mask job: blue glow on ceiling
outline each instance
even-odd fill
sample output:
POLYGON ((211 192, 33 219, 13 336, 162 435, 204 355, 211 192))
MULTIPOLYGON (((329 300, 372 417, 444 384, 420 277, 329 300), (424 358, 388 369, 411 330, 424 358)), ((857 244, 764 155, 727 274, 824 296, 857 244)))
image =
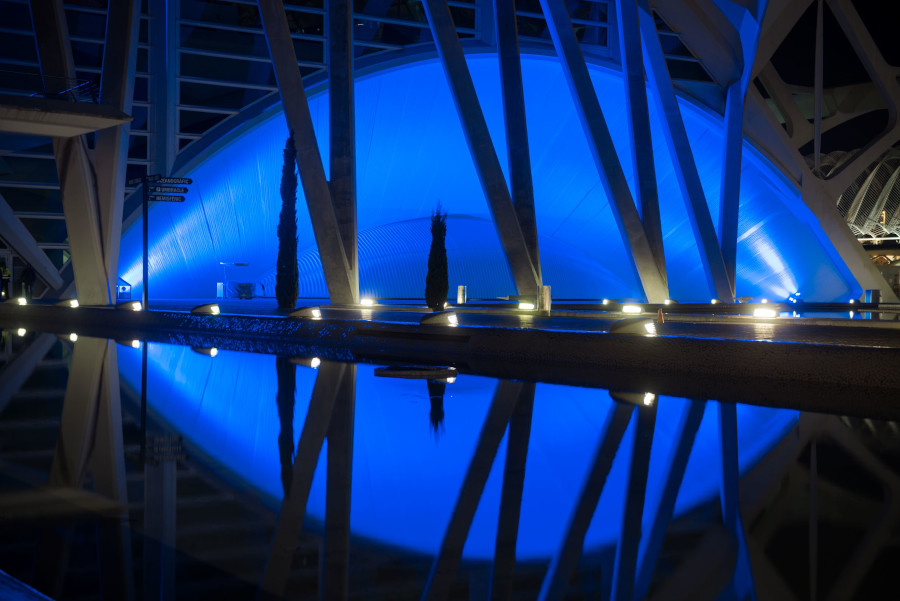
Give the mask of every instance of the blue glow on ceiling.
MULTIPOLYGON (((358 78, 356 86, 356 119, 361 291, 379 297, 422 297, 429 242, 427 218, 439 201, 450 214, 448 237, 451 289, 466 283, 471 298, 509 295, 514 289, 440 64, 433 58, 389 68, 358 78)), ((282 148, 287 132, 281 111, 266 114, 187 174, 195 182, 184 204, 158 203, 150 209, 150 294, 158 298, 212 298, 223 275, 219 262, 243 262, 250 266, 228 274, 229 280, 264 283, 275 266, 282 148)), ((640 295, 557 58, 524 55, 522 61, 544 283, 551 286, 555 298, 635 297, 640 295)), ((796 191, 758 152, 745 142, 742 167, 736 295, 780 299, 800 290, 806 300, 843 300, 861 293, 796 191)), ((671 297, 680 300, 706 300, 709 296, 698 253, 659 122, 651 103, 654 149, 671 297)), ((722 142, 721 118, 682 99, 681 109, 712 215, 717 216, 722 142)), ((627 177, 633 177, 621 74, 591 65, 591 74, 627 177)), ((478 54, 466 57, 503 168, 507 154, 496 57, 478 54)), ((298 230, 302 297, 327 297, 302 193, 299 189, 298 230)), ((136 222, 123 236, 120 275, 141 293, 141 226, 136 222)), ((327 93, 311 96, 310 107, 327 173, 328 149, 327 93)))
MULTIPOLYGON (((423 553, 437 553, 495 390, 496 380, 463 375, 445 389, 443 426, 435 436, 430 420, 430 402, 425 381, 374 377, 372 365, 357 366, 351 520, 352 534, 423 553)), ((281 429, 276 399, 275 357, 222 351, 213 359, 184 347, 150 343, 148 350, 149 412, 184 435, 192 450, 217 460, 244 481, 278 502, 283 497, 278 437, 281 429)), ((614 403, 604 390, 538 384, 526 468, 517 554, 520 559, 546 559, 556 551, 597 445, 604 418, 614 403)), ((678 496, 677 515, 718 496, 718 432, 715 403, 708 403, 678 496)), ((797 412, 737 405, 739 464, 742 472, 759 460, 796 423, 797 412)), ((489 558, 493 554, 506 444, 504 437, 479 504, 464 552, 468 558, 489 558)), ((618 452, 584 545, 589 550, 611 543, 618 535, 626 477, 625 450, 618 452)), ((679 415, 687 400, 662 396, 658 405, 647 493, 652 499, 663 483, 666 458, 673 447, 679 415)), ((298 366, 293 426, 295 450, 309 405, 317 371, 298 366)), ((307 507, 307 516, 320 522, 324 519, 327 452, 322 448, 307 507)), ((139 391, 142 351, 120 346, 119 364, 124 384, 139 391)))

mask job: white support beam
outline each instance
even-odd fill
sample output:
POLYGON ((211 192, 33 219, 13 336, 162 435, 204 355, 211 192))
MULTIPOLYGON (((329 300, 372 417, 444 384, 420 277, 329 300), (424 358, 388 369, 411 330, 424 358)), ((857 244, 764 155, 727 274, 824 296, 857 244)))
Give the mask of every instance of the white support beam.
POLYGON ((648 240, 620 162, 583 56, 564 3, 547 0, 541 0, 542 9, 557 52, 561 59, 563 69, 596 164, 602 185, 607 196, 634 272, 644 295, 649 302, 662 303, 668 296, 667 286, 659 271, 656 259, 648 240))
POLYGON ((320 154, 307 99, 283 5, 280 0, 259 0, 259 8, 276 77, 283 102, 285 116, 289 131, 293 134, 297 150, 296 161, 331 302, 338 304, 351 304, 355 302, 353 280, 349 261, 346 255, 340 227, 320 154))
POLYGON ((686 131, 678 102, 665 60, 648 0, 639 0, 640 33, 645 48, 644 63, 648 76, 653 99, 662 118, 662 127, 693 233, 703 266, 709 291, 712 297, 726 300, 733 295, 713 222, 686 131))
POLYGON ((653 150, 640 30, 637 0, 616 0, 616 8, 619 18, 618 30, 626 92, 626 113, 631 141, 631 159, 633 167, 637 205, 648 241, 653 253, 662 281, 667 287, 667 278, 656 174, 653 155, 653 150))
POLYGON ((0 193, 0 237, 10 249, 34 269, 39 278, 46 283, 49 288, 54 289, 59 288, 64 283, 58 271, 46 254, 39 246, 37 242, 13 211, 0 193))
POLYGON ((488 129, 453 21, 446 0, 423 0, 423 4, 457 111, 488 205, 490 212, 519 295, 536 296, 541 284, 537 269, 531 258, 495 148, 488 129))
POLYGON ((538 282, 542 283, 537 224, 535 214, 533 184, 527 126, 515 5, 515 0, 494 0, 494 22, 500 66, 501 90, 503 100, 504 120, 507 139, 507 155, 510 177, 511 194, 516 213, 538 282))
POLYGON ((352 39, 353 35, 352 2, 348 0, 330 0, 327 4, 329 107, 330 163, 330 192, 348 265, 352 297, 351 302, 359 302, 359 286, 357 224, 355 121, 352 39))

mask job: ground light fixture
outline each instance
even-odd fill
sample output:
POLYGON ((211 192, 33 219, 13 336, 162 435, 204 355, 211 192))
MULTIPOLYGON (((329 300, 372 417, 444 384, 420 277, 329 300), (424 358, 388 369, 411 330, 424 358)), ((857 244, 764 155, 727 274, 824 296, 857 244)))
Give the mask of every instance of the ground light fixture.
POLYGON ((710 304, 717 304, 721 301, 717 300, 719 299, 713 298, 710 300, 710 304))
POLYGON ((306 319, 319 320, 322 316, 320 307, 316 306, 309 306, 307 307, 303 307, 292 312, 288 316, 294 319, 306 319))
POLYGON ((218 349, 215 347, 191 347, 191 350, 199 354, 204 355, 211 357, 216 357, 218 353, 218 349))
POLYGON ((18 328, 17 330, 17 334, 19 337, 23 337, 26 335, 27 331, 25 328, 18 328))
POLYGON ((75 333, 70 333, 68 339, 72 342, 76 342, 78 339, 78 335, 75 333))
POLYGON ((677 303, 677 301, 670 299, 665 299, 664 301, 664 305, 678 304, 677 303))
POLYGON ((78 300, 73 298, 74 299, 67 299, 61 300, 56 303, 55 302, 56 306, 61 306, 65 307, 78 308, 79 304, 78 300))
POLYGON ((214 315, 220 315, 220 308, 218 303, 209 303, 207 304, 202 304, 194 307, 189 311, 193 314, 214 315))
POLYGON ((317 357, 291 357, 290 362, 296 365, 316 369, 321 365, 321 360, 317 357))
POLYGON ((764 308, 756 308, 753 312, 753 317, 766 318, 774 318, 778 316, 778 311, 774 309, 764 308))
POLYGON ((375 299, 370 298, 366 297, 367 298, 361 298, 359 304, 363 306, 374 306, 375 304, 375 299))
POLYGON ((117 340, 117 343, 124 346, 128 346, 135 349, 139 349, 141 345, 141 340, 117 340))
POLYGON ((611 391, 608 393, 612 399, 618 402, 626 403, 639 406, 651 406, 657 399, 657 395, 650 392, 633 392, 611 391))
POLYGON ((657 336, 656 325, 653 320, 640 317, 622 319, 615 322, 609 327, 609 334, 641 335, 642 336, 657 336))
POLYGON ((629 304, 622 307, 622 312, 632 314, 637 314, 642 313, 642 307, 638 305, 629 304))
POLYGON ((518 309, 521 310, 526 310, 530 311, 535 309, 535 307, 534 303, 524 302, 519 302, 518 305, 518 309))
POLYGON ((26 298, 23 297, 19 297, 14 299, 8 302, 15 302, 15 304, 20 305, 27 305, 28 303, 26 298))
POLYGON ((420 321, 420 325, 447 325, 455 328, 458 324, 458 318, 455 312, 451 311, 437 311, 423 316, 420 321))
POLYGON ((120 303, 116 305, 117 309, 121 310, 142 311, 142 306, 140 301, 125 301, 127 302, 120 303))

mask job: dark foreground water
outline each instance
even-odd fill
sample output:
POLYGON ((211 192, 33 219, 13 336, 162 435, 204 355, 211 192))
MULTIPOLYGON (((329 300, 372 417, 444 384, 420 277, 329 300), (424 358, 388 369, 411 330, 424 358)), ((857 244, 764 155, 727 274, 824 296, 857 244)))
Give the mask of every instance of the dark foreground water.
POLYGON ((898 545, 900 430, 895 423, 653 395, 653 391, 615 391, 497 380, 474 376, 228 351, 6 331, 0 349, 0 569, 0 598, 17 598, 2 583, 17 579, 56 599, 296 598, 359 599, 891 599, 898 545))

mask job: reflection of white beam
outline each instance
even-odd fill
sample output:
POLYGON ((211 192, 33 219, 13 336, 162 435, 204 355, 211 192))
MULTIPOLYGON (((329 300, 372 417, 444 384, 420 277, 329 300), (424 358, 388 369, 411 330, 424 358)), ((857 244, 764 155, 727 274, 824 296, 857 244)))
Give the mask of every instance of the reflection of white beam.
POLYGON ((642 538, 641 529, 651 450, 658 407, 655 403, 648 407, 640 407, 636 409, 635 424, 631 444, 628 478, 623 508, 621 533, 616 548, 611 599, 625 601, 634 600, 636 566, 639 544, 642 538))
POLYGON ((571 576, 574 571, 583 548, 585 535, 592 519, 609 473, 634 408, 624 403, 615 402, 610 409, 600 433, 598 447, 570 518, 560 547, 553 558, 543 581, 539 597, 540 601, 551 601, 563 599, 571 576))
POLYGON ((289 131, 293 134, 297 151, 296 161, 330 298, 333 303, 350 304, 354 302, 352 276, 331 194, 321 158, 303 83, 297 64, 296 55, 282 2, 275 0, 259 0, 259 9, 277 81, 283 102, 285 116, 289 131))
POLYGON ((668 297, 667 286, 660 273, 622 168, 579 44, 563 2, 540 0, 548 28, 558 54, 595 162, 599 176, 613 213, 634 272, 644 294, 650 302, 661 303, 668 297))
POLYGON ((356 365, 347 365, 335 403, 327 434, 327 459, 324 564, 322 575, 322 598, 331 601, 346 600, 349 595, 349 560, 351 501, 356 384, 356 365))
POLYGON ((499 446, 522 391, 524 383, 501 380, 498 384, 490 407, 484 422, 458 497, 444 535, 439 553, 432 566, 422 597, 422 601, 437 601, 448 597, 450 587, 457 571, 466 539, 499 446))
POLYGON ((676 442, 665 461, 664 475, 665 481, 656 498, 648 499, 646 512, 652 517, 650 529, 642 539, 639 551, 639 568, 636 581, 634 599, 644 599, 650 586, 665 534, 672 517, 677 496, 704 411, 705 403, 696 401, 687 401, 682 411, 672 439, 676 442))
POLYGON ((493 572, 491 582, 491 600, 500 601, 511 599, 519 522, 528 448, 531 432, 535 387, 535 383, 524 383, 509 426, 496 539, 493 572))
POLYGON ((36 274, 52 289, 59 287, 64 283, 56 268, 28 230, 14 214, 11 208, 0 193, 0 236, 10 249, 18 255, 35 270, 36 274))
POLYGON ((537 270, 529 253, 500 163, 484 117, 446 0, 424 0, 423 3, 446 77, 456 106, 458 115, 485 195, 492 218, 518 292, 522 295, 535 295, 540 284, 537 270))
POLYGON ((5 365, 0 373, 0 415, 24 383, 31 375, 37 365, 53 345, 56 340, 52 334, 41 334, 32 341, 5 365))
POLYGON ((283 594, 289 577, 294 553, 302 527, 307 501, 322 445, 325 439, 336 400, 344 384, 347 365, 325 361, 319 367, 306 418, 297 444, 290 489, 284 500, 261 582, 262 593, 280 598, 283 594))

